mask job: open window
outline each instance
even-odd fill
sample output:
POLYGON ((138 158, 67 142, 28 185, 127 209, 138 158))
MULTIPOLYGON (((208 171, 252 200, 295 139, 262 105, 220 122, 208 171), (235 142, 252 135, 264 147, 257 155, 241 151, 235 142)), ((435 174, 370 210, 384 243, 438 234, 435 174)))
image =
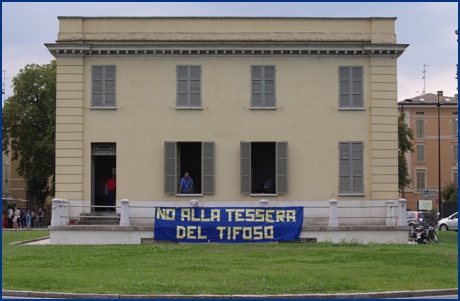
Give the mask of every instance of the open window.
POLYGON ((214 142, 165 142, 165 183, 164 190, 165 194, 174 194, 180 196, 184 195, 180 193, 180 181, 186 172, 187 172, 194 182, 193 187, 191 192, 185 195, 193 195, 197 196, 205 194, 215 194, 214 153, 214 142))
POLYGON ((287 142, 240 142, 241 180, 241 194, 260 195, 271 195, 286 194, 288 185, 287 174, 287 142))

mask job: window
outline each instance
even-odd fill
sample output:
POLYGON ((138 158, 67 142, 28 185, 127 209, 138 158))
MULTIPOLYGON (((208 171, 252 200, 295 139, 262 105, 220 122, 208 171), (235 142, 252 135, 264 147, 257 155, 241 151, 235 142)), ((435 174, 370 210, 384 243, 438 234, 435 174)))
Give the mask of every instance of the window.
POLYGON ((251 66, 251 108, 276 108, 275 85, 275 66, 251 66))
POLYGON ((339 194, 346 195, 359 195, 364 194, 363 173, 363 142, 339 142, 339 194))
POLYGON ((346 109, 364 109, 363 96, 363 67, 339 67, 339 108, 346 109))
POLYGON ((424 115, 424 112, 416 112, 416 115, 424 115))
POLYGON ((425 136, 424 129, 424 120, 416 120, 416 137, 423 137, 425 136))
POLYGON ((202 105, 201 100, 201 66, 177 66, 177 93, 176 108, 201 108, 202 105))
POLYGON ((425 162, 425 145, 423 144, 417 144, 416 147, 416 161, 417 163, 421 163, 425 162))
POLYGON ((215 151, 214 142, 165 142, 165 179, 164 194, 175 194, 180 195, 179 187, 180 181, 186 172, 188 172, 194 183, 193 191, 189 194, 215 194, 215 180, 214 165, 215 151))
POLYGON ((452 179, 455 184, 456 182, 458 186, 458 170, 456 169, 452 171, 452 179))
POLYGON ((453 133, 452 136, 456 138, 457 136, 458 138, 458 123, 457 119, 453 119, 455 120, 452 120, 452 129, 453 133))
POLYGON ((92 108, 115 108, 116 104, 116 93, 115 95, 116 87, 115 81, 116 73, 116 66, 92 66, 92 100, 91 104, 92 108))
POLYGON ((427 189, 426 188, 426 171, 424 170, 417 170, 415 171, 416 175, 416 190, 418 191, 427 189))
POLYGON ((458 146, 457 144, 453 144, 453 163, 458 163, 458 146))
POLYGON ((288 156, 287 150, 288 142, 240 142, 241 194, 256 194, 263 193, 275 195, 288 193, 288 176, 287 172, 288 156))

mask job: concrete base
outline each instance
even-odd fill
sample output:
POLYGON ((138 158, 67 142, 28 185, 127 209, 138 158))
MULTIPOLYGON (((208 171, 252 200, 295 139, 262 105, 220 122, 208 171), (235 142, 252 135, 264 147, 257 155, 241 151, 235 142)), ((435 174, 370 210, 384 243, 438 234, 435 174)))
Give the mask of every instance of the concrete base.
MULTIPOLYGON (((127 227, 96 225, 69 225, 65 226, 50 226, 50 244, 74 244, 78 245, 93 244, 141 244, 141 238, 154 238, 154 233, 153 226, 131 226, 127 227)), ((336 227, 304 226, 299 238, 315 238, 317 242, 327 242, 338 243, 342 242, 375 243, 388 243, 407 244, 409 227, 368 226, 344 226, 336 227)))

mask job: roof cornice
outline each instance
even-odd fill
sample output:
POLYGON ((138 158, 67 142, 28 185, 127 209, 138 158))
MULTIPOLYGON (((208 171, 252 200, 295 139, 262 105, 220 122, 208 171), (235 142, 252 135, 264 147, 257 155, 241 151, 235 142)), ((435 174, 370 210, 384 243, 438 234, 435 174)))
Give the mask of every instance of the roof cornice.
POLYGON ((409 45, 407 44, 374 44, 370 45, 356 44, 308 44, 298 45, 269 44, 265 45, 259 44, 213 44, 205 43, 183 44, 90 44, 51 43, 45 45, 53 56, 57 57, 82 56, 220 56, 277 56, 288 57, 292 56, 313 57, 345 57, 381 57, 396 58, 400 56, 409 45))

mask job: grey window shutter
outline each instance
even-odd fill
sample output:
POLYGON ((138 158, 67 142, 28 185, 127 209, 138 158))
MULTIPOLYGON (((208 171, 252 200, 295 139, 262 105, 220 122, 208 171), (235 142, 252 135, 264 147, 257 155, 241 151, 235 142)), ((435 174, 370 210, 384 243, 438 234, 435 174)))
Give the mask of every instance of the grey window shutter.
POLYGON ((264 107, 275 107, 275 101, 276 103, 275 96, 276 96, 275 91, 275 66, 264 66, 264 70, 263 74, 264 78, 264 88, 263 103, 264 107))
POLYGON ((453 162, 456 163, 458 162, 458 145, 453 145, 453 162))
POLYGON ((177 66, 177 71, 176 69, 177 75, 177 107, 184 107, 188 106, 188 94, 189 90, 188 79, 188 67, 186 66, 177 66))
POLYGON ((115 66, 104 66, 104 74, 103 72, 104 80, 104 104, 102 104, 106 107, 115 107, 116 103, 115 96, 115 86, 116 70, 115 66))
POLYGON ((350 77, 350 68, 348 67, 339 67, 339 107, 349 107, 351 106, 351 102, 350 100, 351 96, 350 77))
POLYGON ((190 66, 190 85, 189 83, 190 89, 190 107, 201 107, 201 66, 190 66))
POLYGON ((202 180, 203 186, 203 194, 215 194, 215 164, 214 160, 215 156, 215 142, 202 142, 202 158, 203 182, 202 180))
POLYGON ((277 184, 276 192, 279 194, 288 194, 288 142, 277 142, 276 145, 276 186, 277 184))
POLYGON ((424 190, 425 188, 425 172, 416 172, 416 182, 417 180, 416 186, 416 190, 424 190))
POLYGON ((176 169, 177 158, 176 157, 177 153, 176 148, 176 142, 164 142, 165 154, 165 179, 164 194, 176 194, 178 190, 177 184, 176 169))
POLYGON ((424 162, 425 160, 425 153, 424 155, 425 146, 423 145, 417 145, 416 148, 416 161, 419 162, 424 162))
POLYGON ((351 193, 351 160, 350 143, 340 143, 339 146, 339 193, 351 193))
POLYGON ((419 137, 424 137, 424 120, 416 120, 416 136, 419 137))
POLYGON ((102 106, 103 92, 103 66, 92 66, 92 106, 94 107, 98 107, 102 106))
POLYGON ((364 106, 363 99, 363 68, 361 67, 351 67, 351 72, 352 80, 351 84, 352 98, 352 107, 356 108, 356 106, 360 108, 364 106))
POLYGON ((263 90, 262 66, 252 66, 251 69, 251 107, 259 107, 263 106, 262 92, 263 90))
POLYGON ((363 176, 363 144, 361 143, 352 143, 353 158, 352 171, 352 193, 363 193, 364 191, 363 176))
POLYGON ((454 119, 452 122, 453 126, 453 137, 458 137, 458 124, 457 120, 454 119))
POLYGON ((240 168, 241 176, 241 194, 250 194, 251 192, 251 143, 249 142, 240 142, 240 150, 241 170, 240 168))

